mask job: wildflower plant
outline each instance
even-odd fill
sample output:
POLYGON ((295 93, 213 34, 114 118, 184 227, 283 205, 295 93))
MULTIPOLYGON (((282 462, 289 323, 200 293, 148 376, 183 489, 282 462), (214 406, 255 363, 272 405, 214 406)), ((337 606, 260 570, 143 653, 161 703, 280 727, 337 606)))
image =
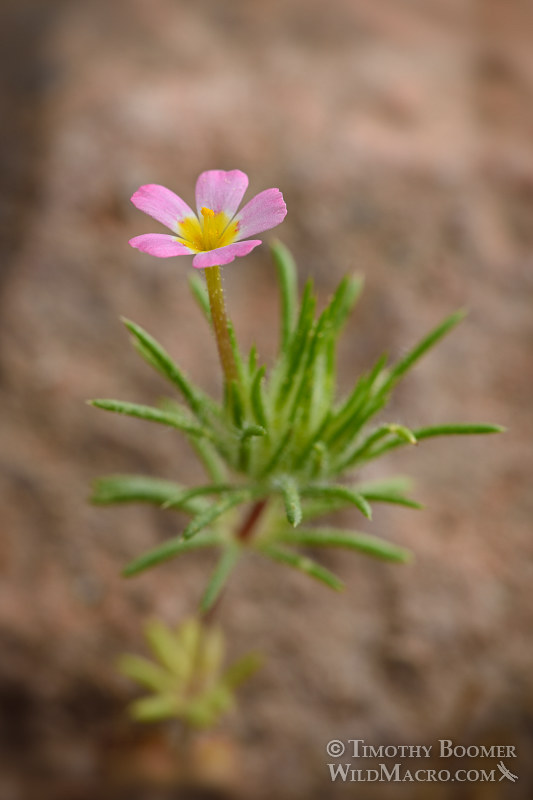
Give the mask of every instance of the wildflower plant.
POLYGON ((137 475, 112 475, 96 480, 92 500, 98 504, 144 502, 185 513, 191 519, 180 533, 137 557, 122 572, 128 578, 197 549, 215 548, 220 555, 200 600, 201 615, 212 610, 225 584, 242 557, 252 550, 275 562, 292 567, 338 591, 343 582, 307 552, 327 547, 343 548, 388 561, 407 562, 409 551, 373 533, 336 527, 319 521, 333 512, 353 505, 366 522, 371 520, 373 503, 389 503, 416 509, 421 507, 409 494, 410 480, 400 477, 368 482, 359 477, 363 467, 394 449, 440 436, 495 433, 503 429, 493 424, 449 423, 412 430, 396 420, 381 420, 394 389, 420 359, 463 319, 463 311, 451 314, 394 364, 385 355, 354 380, 353 388, 343 397, 337 388, 336 357, 340 334, 361 292, 362 280, 356 276, 344 277, 324 309, 317 314, 317 299, 310 279, 299 295, 295 264, 288 250, 277 241, 270 246, 280 287, 281 315, 278 355, 269 369, 261 363, 255 346, 243 354, 226 313, 219 266, 247 253, 261 242, 245 239, 280 223, 286 212, 281 192, 274 188, 261 193, 237 211, 248 183, 244 172, 203 172, 196 187, 197 213, 165 187, 143 186, 131 198, 135 205, 169 227, 174 234, 148 234, 131 239, 130 245, 159 257, 193 254, 193 265, 204 270, 205 282, 197 272, 189 278, 191 292, 216 338, 224 379, 223 399, 219 401, 205 393, 149 333, 128 318, 123 320, 141 357, 170 383, 173 395, 155 407, 108 398, 91 401, 95 407, 174 428, 191 442, 206 471, 205 484, 186 487, 172 481, 137 475))
POLYGON ((118 664, 121 672, 148 690, 147 696, 133 702, 130 709, 133 718, 145 722, 175 718, 180 719, 192 729, 203 729, 212 727, 222 715, 234 706, 234 690, 256 671, 260 663, 256 654, 249 654, 224 669, 225 641, 220 628, 206 625, 197 618, 193 617, 185 621, 175 629, 171 629, 161 621, 153 620, 146 626, 145 635, 153 655, 153 660, 135 655, 123 655, 118 664))

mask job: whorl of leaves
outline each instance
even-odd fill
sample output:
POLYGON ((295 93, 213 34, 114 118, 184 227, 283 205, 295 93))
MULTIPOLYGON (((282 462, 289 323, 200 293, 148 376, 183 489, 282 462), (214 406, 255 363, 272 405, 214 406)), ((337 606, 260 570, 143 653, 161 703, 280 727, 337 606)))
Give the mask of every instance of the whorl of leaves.
MULTIPOLYGON (((418 508, 418 504, 407 495, 408 483, 403 478, 365 484, 353 478, 359 468, 389 451, 438 436, 496 433, 503 428, 489 424, 455 423, 412 429, 396 422, 372 422, 386 407, 394 388, 416 363, 464 318, 462 310, 449 316, 395 363, 388 365, 385 355, 355 380, 352 390, 344 397, 337 397, 336 355, 339 336, 363 286, 360 277, 345 276, 323 311, 316 315, 317 302, 311 281, 307 282, 299 299, 295 264, 286 248, 278 242, 271 247, 281 290, 281 324, 279 354, 269 372, 259 363, 255 346, 246 357, 241 353, 232 328, 230 334, 239 378, 226 388, 223 402, 217 402, 191 381, 158 342, 134 322, 123 320, 140 355, 172 385, 179 397, 166 400, 158 407, 105 399, 91 401, 98 408, 168 426, 188 439, 205 467, 208 483, 190 489, 169 481, 135 475, 114 475, 96 480, 92 500, 98 504, 145 502, 186 513, 192 519, 181 533, 134 560, 123 571, 129 577, 170 559, 199 548, 216 547, 222 552, 200 605, 204 611, 213 605, 244 549, 253 548, 276 562, 287 564, 336 589, 341 588, 340 580, 302 552, 301 548, 342 547, 391 561, 407 561, 410 553, 388 541, 373 535, 331 527, 299 527, 302 523, 352 505, 366 518, 371 519, 371 502, 382 502, 418 508), (243 541, 233 534, 236 509, 243 504, 269 501, 269 526, 264 525, 259 535, 243 541)), ((193 295, 210 325, 209 305, 203 280, 196 274, 190 281, 193 295)))

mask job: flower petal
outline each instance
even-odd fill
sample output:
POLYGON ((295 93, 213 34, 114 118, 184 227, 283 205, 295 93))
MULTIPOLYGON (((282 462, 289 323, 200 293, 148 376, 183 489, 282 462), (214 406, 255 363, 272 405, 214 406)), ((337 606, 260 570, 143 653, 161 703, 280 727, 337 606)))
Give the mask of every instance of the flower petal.
POLYGON ((231 220, 237 211, 248 185, 248 178, 246 174, 239 170, 226 171, 220 170, 210 170, 200 174, 196 184, 196 199, 198 215, 201 220, 201 209, 205 207, 210 209, 216 214, 223 211, 231 220))
POLYGON ((272 188, 259 193, 247 203, 235 217, 234 222, 238 223, 238 241, 247 237, 272 228, 281 223, 286 215, 287 211, 283 196, 277 188, 272 188))
POLYGON ((175 193, 163 186, 154 184, 142 185, 131 197, 131 201, 137 208, 146 213, 172 230, 178 232, 177 224, 187 217, 196 217, 191 208, 175 193))
POLYGON ((237 256, 244 256, 251 252, 255 247, 261 244, 261 240, 251 240, 243 242, 238 242, 219 248, 209 251, 198 253, 193 260, 193 266, 197 268, 203 268, 231 263, 237 256))
POLYGON ((165 258, 193 253, 194 251, 177 241, 175 237, 167 234, 143 234, 129 240, 129 244, 133 247, 141 251, 161 258, 165 258))

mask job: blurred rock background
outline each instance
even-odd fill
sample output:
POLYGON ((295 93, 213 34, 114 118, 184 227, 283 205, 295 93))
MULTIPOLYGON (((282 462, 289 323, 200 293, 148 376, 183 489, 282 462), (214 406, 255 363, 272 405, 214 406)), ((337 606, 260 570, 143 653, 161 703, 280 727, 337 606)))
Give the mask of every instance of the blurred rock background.
MULTIPOLYGON (((226 722, 211 750, 231 746, 236 767, 226 782, 228 797, 289 800, 330 798, 530 798, 532 789, 533 689, 533 539, 531 532, 533 290, 533 7, 527 0, 471 2, 456 0, 270 0, 91 0, 4 0, 0 7, 0 234, 2 241, 0 336, 0 492, 0 800, 161 800, 177 796, 167 729, 134 727, 124 710, 134 691, 114 670, 120 652, 142 649, 141 623, 154 614, 176 623, 193 610, 211 562, 209 556, 192 557, 126 583, 117 576, 127 560, 181 528, 180 516, 145 508, 92 509, 86 502, 91 478, 114 472, 144 472, 190 482, 202 474, 177 434, 87 408, 85 398, 105 395, 151 403, 166 387, 135 354, 118 319, 122 313, 146 327, 207 390, 219 391, 220 377, 213 344, 185 287, 189 263, 151 259, 128 248, 128 237, 158 228, 128 202, 139 183, 164 183, 191 201, 197 174, 207 168, 244 169, 252 178, 249 195, 274 185, 282 188, 290 212, 277 233, 294 251, 303 279, 312 275, 324 301, 346 270, 363 271, 367 290, 344 334, 341 369, 343 389, 385 349, 394 357, 452 310, 467 305, 469 319, 405 381, 388 416, 412 426, 455 420, 499 422, 510 428, 503 437, 426 442, 414 451, 393 453, 373 474, 412 473, 425 511, 379 510, 371 528, 416 551, 416 562, 406 569, 333 554, 325 560, 344 577, 348 589, 339 597, 282 568, 252 561, 239 570, 220 611, 235 654, 262 648, 267 665, 241 695, 240 707, 226 722), (361 738, 373 744, 434 744, 441 737, 468 744, 515 744, 517 783, 405 784, 330 784, 324 745, 331 739, 361 738)), ((266 246, 225 269, 225 285, 239 337, 268 360, 276 350, 278 295, 266 246)), ((362 525, 356 514, 346 524, 362 525)))

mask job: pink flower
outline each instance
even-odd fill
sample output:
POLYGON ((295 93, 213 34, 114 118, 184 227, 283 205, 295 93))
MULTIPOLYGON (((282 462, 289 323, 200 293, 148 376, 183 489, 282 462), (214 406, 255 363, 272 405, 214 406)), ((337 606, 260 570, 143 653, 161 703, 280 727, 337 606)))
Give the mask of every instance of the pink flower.
POLYGON ((277 188, 268 189, 256 195, 238 213, 238 209, 248 185, 248 176, 239 170, 226 171, 212 170, 201 173, 196 184, 196 196, 197 214, 178 196, 164 186, 152 184, 141 186, 131 198, 134 205, 172 230, 173 234, 143 234, 130 240, 130 245, 151 255, 163 258, 193 253, 193 267, 203 268, 230 263, 237 256, 245 256, 260 244, 261 240, 245 238, 275 227, 282 222, 286 215, 286 207, 281 193, 277 188))

